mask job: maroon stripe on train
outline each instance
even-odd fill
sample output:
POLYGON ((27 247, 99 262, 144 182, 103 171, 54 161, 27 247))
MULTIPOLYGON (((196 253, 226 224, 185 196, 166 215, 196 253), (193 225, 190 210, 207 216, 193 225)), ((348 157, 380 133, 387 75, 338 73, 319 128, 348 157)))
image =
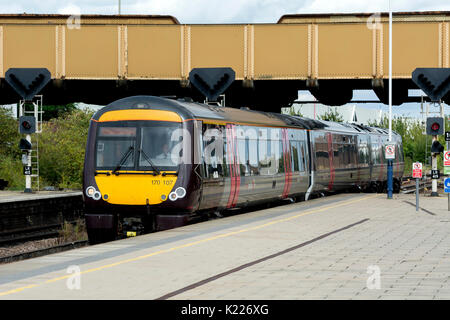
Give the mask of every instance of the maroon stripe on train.
POLYGON ((289 140, 288 130, 286 129, 282 129, 283 131, 283 145, 285 150, 283 151, 285 162, 285 188, 283 196, 283 198, 287 198, 290 193, 291 186, 292 182, 292 177, 291 156, 291 152, 289 140))
POLYGON ((282 145, 283 149, 282 152, 283 156, 284 172, 285 181, 282 196, 282 198, 286 198, 287 197, 288 179, 287 161, 286 157, 287 153, 285 129, 282 129, 282 145))
MULTIPOLYGON (((287 192, 289 196, 291 190, 293 173, 292 168, 292 157, 290 144, 289 139, 288 131, 286 130, 287 143, 288 151, 288 159, 289 159, 288 163, 289 171, 288 188, 287 192)), ((298 153, 298 150, 297 151, 298 153)))
MULTIPOLYGON (((361 165, 362 165, 360 161, 360 154, 361 153, 357 152, 357 184, 360 185, 361 185, 362 180, 361 179, 361 165)), ((357 141, 357 145, 358 147, 358 143, 357 141)), ((358 151, 358 148, 357 149, 358 151)))
POLYGON ((227 150, 227 155, 229 168, 230 178, 230 192, 228 201, 226 207, 229 208, 231 207, 233 201, 234 191, 235 186, 234 185, 234 160, 233 162, 234 157, 232 143, 232 134, 231 125, 227 124, 226 127, 227 150))
POLYGON ((240 176, 240 166, 239 159, 238 144, 237 137, 235 129, 235 125, 232 125, 233 137, 233 141, 235 149, 235 193, 233 199, 232 207, 236 206, 238 201, 240 190, 241 179, 240 176))
POLYGON ((330 178, 328 186, 328 190, 332 190, 332 189, 334 182, 335 177, 334 158, 333 148, 332 141, 332 137, 331 133, 327 133, 328 147, 329 160, 330 172, 330 178))

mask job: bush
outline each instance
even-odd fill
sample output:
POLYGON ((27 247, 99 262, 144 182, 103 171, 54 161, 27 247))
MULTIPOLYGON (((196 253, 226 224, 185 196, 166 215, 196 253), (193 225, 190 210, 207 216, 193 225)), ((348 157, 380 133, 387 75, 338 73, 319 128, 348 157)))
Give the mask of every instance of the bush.
POLYGON ((40 174, 44 181, 58 188, 81 189, 82 185, 82 177, 85 149, 89 125, 89 121, 93 113, 92 111, 73 110, 73 111, 64 115, 60 118, 54 118, 44 124, 42 133, 39 136, 40 174))
POLYGON ((21 160, 10 156, 0 157, 0 178, 9 182, 7 188, 11 190, 20 190, 25 188, 25 177, 23 174, 23 166, 21 160))
POLYGON ((0 157, 10 157, 15 158, 20 157, 21 153, 18 147, 20 139, 20 134, 18 130, 18 122, 10 113, 7 109, 0 107, 0 157))

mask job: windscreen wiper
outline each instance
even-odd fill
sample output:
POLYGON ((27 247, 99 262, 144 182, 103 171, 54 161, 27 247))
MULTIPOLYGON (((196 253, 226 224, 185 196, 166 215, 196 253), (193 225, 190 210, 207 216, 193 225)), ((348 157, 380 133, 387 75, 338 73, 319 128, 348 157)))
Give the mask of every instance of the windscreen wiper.
POLYGON ((139 149, 139 152, 143 155, 145 159, 150 165, 159 176, 160 172, 158 169, 153 163, 144 151, 143 149, 139 149))
POLYGON ((132 146, 130 146, 126 153, 123 156, 120 160, 118 164, 112 172, 114 174, 119 174, 117 173, 116 173, 122 166, 131 154, 134 149, 134 147, 132 146))

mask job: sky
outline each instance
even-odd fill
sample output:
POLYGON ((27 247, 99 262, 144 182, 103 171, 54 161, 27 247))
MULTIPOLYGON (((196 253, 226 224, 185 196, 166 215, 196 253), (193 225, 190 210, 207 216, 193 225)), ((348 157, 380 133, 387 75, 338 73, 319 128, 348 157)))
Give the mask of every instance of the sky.
MULTIPOLYGON (((393 12, 416 11, 450 11, 450 0, 316 0, 120 0, 122 14, 138 14, 171 15, 177 18, 180 23, 190 24, 229 23, 276 23, 283 14, 332 13, 388 12, 389 8, 389 1, 393 12)), ((0 13, 29 13, 90 14, 117 14, 119 9, 119 0, 72 0, 68 1, 54 0, 18 0, 14 1, 0 0, 0 13)), ((420 115, 420 106, 416 104, 404 104, 399 107, 393 107, 393 113, 397 115, 403 115, 416 117, 420 115)), ((360 92, 354 91, 354 99, 376 99, 375 93, 366 90, 360 92)), ((387 106, 380 104, 367 104, 365 107, 387 110, 387 106)), ((308 96, 308 91, 299 93, 299 97, 305 101, 308 96)), ((416 90, 413 94, 420 95, 420 91, 416 90)), ((446 105, 446 111, 450 112, 450 108, 446 105)))
MULTIPOLYGON (((304 13, 338 13, 361 12, 387 12, 389 7, 389 0, 121 0, 121 14, 142 14, 173 15, 182 23, 190 24, 195 23, 275 23, 283 14, 304 13)), ((76 13, 87 14, 117 14, 119 0, 72 0, 68 1, 52 0, 18 0, 14 1, 0 0, 0 13, 59 13, 72 14, 76 13)), ((450 11, 450 0, 391 0, 392 11, 450 11)))

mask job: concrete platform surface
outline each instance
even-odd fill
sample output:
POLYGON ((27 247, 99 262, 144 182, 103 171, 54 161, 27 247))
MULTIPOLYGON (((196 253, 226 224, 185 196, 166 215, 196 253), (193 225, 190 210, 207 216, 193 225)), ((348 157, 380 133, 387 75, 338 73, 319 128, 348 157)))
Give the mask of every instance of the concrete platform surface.
POLYGON ((30 193, 25 193, 22 191, 3 191, 3 189, 0 193, 0 203, 17 202, 24 201, 39 200, 44 199, 57 198, 82 195, 82 191, 41 191, 30 193))
POLYGON ((0 299, 261 299, 450 299, 450 213, 447 209, 447 197, 421 197, 420 206, 425 210, 415 211, 413 195, 394 195, 394 200, 387 200, 386 195, 362 194, 342 194, 209 221, 171 230, 160 232, 0 266, 0 299))

